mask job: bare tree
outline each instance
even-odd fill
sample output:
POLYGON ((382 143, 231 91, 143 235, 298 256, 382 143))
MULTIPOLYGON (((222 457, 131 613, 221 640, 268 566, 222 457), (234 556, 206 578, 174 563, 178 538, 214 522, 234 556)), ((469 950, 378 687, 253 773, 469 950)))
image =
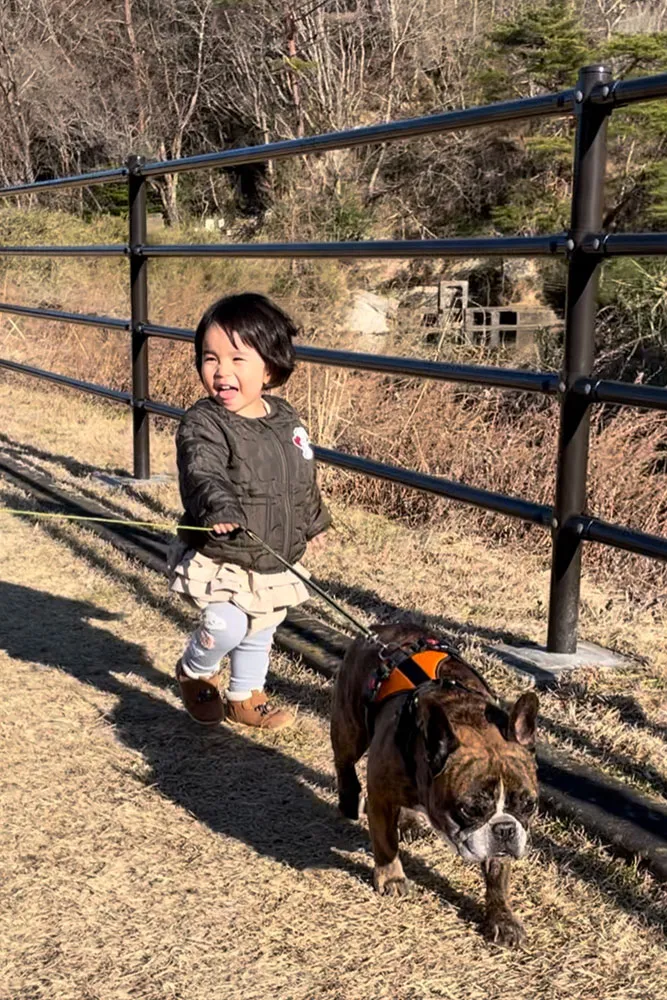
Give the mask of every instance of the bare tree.
POLYGON ((32 142, 30 90, 37 72, 28 65, 22 40, 32 20, 31 12, 24 9, 18 4, 7 4, 0 8, 0 99, 2 111, 0 166, 5 183, 11 183, 19 177, 29 182, 34 179, 32 142))

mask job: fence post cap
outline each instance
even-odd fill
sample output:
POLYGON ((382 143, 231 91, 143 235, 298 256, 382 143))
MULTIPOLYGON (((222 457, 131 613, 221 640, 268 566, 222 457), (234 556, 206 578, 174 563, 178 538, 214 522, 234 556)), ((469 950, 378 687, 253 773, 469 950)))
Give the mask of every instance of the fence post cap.
MULTIPOLYGON (((585 66, 580 69, 575 91, 574 96, 576 105, 580 105, 591 97, 593 91, 602 84, 607 85, 612 83, 613 76, 610 68, 602 64, 594 64, 585 66)), ((606 87, 605 99, 609 96, 610 91, 609 87, 606 87)))
POLYGON ((607 74, 611 74, 611 69, 603 64, 599 63, 591 64, 581 67, 580 74, 596 74, 600 75, 607 74))
POLYGON ((137 174, 140 172, 140 168, 145 165, 146 161, 145 156, 138 154, 130 154, 126 159, 126 166, 131 174, 137 174))

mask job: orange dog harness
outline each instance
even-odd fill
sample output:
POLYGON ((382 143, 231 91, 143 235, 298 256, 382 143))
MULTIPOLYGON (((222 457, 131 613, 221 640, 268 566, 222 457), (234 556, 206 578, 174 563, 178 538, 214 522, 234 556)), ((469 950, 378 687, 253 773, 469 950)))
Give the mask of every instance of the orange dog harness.
POLYGON ((439 665, 450 658, 449 653, 440 649, 435 649, 416 652, 407 656, 401 661, 400 665, 394 666, 388 676, 379 684, 373 699, 376 704, 388 697, 403 691, 412 690, 421 684, 436 679, 439 665))

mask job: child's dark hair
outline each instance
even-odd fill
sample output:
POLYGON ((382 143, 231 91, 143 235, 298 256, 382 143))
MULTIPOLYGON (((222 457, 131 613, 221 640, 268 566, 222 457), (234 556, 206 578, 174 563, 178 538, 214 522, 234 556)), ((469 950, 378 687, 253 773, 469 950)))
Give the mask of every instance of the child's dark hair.
POLYGON ((201 376, 203 340, 207 331, 211 326, 217 326, 229 334, 236 334, 243 343, 257 351, 264 361, 270 376, 265 388, 275 388, 287 382, 295 366, 295 352, 292 340, 298 333, 298 329, 288 315, 265 296, 255 293, 242 293, 221 298, 207 309, 197 327, 195 335, 195 356, 197 369, 201 376))

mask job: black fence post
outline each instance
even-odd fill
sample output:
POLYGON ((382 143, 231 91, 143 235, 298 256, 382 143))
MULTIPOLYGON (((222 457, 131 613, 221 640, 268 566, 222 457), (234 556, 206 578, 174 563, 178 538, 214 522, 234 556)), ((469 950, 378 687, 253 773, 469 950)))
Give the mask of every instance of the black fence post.
POLYGON ((150 444, 148 412, 138 404, 148 398, 148 338, 142 330, 148 318, 147 260, 135 251, 146 242, 146 182, 137 169, 145 163, 144 157, 133 155, 127 158, 128 171, 130 272, 132 366, 133 426, 133 472, 136 479, 148 479, 150 475, 150 444))
POLYGON ((550 652, 571 653, 576 652, 581 568, 581 534, 565 526, 568 519, 583 512, 585 507, 590 417, 589 399, 572 391, 577 378, 591 375, 594 359, 596 309, 601 257, 583 252, 581 242, 587 234, 600 232, 602 222, 606 153, 606 137, 609 106, 591 103, 589 96, 594 87, 611 83, 611 73, 606 67, 595 65, 581 69, 576 94, 578 118, 575 144, 570 236, 573 244, 569 265, 567 283, 563 380, 564 384, 560 424, 547 648, 550 652))

